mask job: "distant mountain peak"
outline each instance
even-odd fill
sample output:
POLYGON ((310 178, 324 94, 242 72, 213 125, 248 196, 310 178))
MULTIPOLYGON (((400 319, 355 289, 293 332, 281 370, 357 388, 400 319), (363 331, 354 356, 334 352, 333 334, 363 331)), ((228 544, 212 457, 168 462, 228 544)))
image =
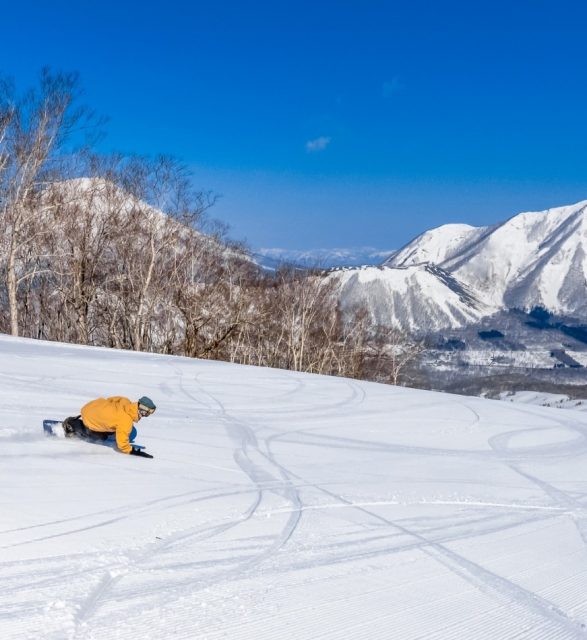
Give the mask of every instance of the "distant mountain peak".
POLYGON ((261 263, 267 266, 276 266, 281 263, 288 263, 304 267, 318 266, 323 268, 352 267, 366 265, 379 265, 389 258, 394 252, 393 250, 383 250, 372 247, 354 247, 349 248, 324 248, 300 250, 277 248, 259 248, 255 253, 261 263))

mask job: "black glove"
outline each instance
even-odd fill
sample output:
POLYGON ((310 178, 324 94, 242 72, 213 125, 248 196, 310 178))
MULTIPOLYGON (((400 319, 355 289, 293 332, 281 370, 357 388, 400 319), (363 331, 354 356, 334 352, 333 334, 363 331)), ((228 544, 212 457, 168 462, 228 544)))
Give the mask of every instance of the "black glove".
POLYGON ((133 455, 151 459, 154 457, 153 456, 135 447, 133 447, 129 455, 133 455))

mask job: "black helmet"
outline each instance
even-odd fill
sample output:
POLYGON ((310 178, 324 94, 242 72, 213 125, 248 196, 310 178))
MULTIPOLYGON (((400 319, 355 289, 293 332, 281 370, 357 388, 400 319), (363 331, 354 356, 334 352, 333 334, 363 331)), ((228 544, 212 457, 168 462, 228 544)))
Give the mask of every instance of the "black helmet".
POLYGON ((152 400, 146 396, 142 396, 138 401, 138 408, 141 415, 146 416, 150 415, 156 410, 156 406, 152 400))

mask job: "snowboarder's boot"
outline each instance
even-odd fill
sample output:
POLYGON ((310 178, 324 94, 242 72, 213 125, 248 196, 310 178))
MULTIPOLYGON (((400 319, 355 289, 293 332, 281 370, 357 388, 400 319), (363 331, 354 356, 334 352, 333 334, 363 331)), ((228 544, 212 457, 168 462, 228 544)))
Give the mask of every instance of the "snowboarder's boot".
POLYGON ((75 436, 75 431, 72 422, 77 418, 73 417, 69 417, 64 420, 62 424, 65 437, 70 438, 75 436))

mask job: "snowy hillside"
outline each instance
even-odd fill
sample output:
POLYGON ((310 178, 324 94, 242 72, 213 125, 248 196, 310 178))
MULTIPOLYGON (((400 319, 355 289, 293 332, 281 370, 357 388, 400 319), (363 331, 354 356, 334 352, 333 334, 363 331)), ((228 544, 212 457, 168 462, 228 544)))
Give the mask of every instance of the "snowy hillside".
MULTIPOLYGON (((451 277, 461 287, 467 288, 473 297, 484 302, 483 315, 487 316, 502 309, 530 309, 540 306, 555 314, 586 317, 587 310, 587 200, 574 205, 537 212, 520 213, 498 226, 477 228, 466 225, 450 224, 425 232, 385 261, 384 266, 395 269, 433 264, 451 277)), ((454 312, 454 303, 451 296, 445 297, 442 290, 429 290, 416 284, 411 293, 424 308, 439 310, 434 314, 419 314, 418 309, 399 305, 393 296, 381 297, 379 289, 385 289, 390 280, 389 272, 381 271, 381 288, 371 284, 360 291, 357 282, 351 297, 368 299, 367 308, 378 308, 380 320, 388 324, 429 331, 462 326, 479 318, 479 306, 454 312)))
POLYGON ((504 401, 521 403, 563 409, 571 409, 581 411, 587 411, 587 404, 584 400, 572 399, 564 394, 557 394, 529 391, 522 392, 503 392, 499 395, 499 399, 504 401))
POLYGON ((469 289, 454 278, 434 265, 424 264, 401 268, 375 267, 366 267, 359 269, 345 269, 334 272, 333 276, 339 280, 341 306, 343 310, 351 311, 357 308, 365 308, 378 324, 397 326, 405 330, 418 331, 423 327, 459 327, 478 320, 492 311, 469 289))
POLYGON ((0 335, 0 503, 0 637, 4 640, 140 640, 399 639, 561 640, 587 637, 587 414, 426 392, 353 381, 177 358, 12 339, 0 335), (46 417, 65 417, 94 396, 150 394, 160 407, 156 413, 139 424, 140 440, 154 456, 153 460, 126 456, 98 444, 43 438, 40 421, 46 417))

